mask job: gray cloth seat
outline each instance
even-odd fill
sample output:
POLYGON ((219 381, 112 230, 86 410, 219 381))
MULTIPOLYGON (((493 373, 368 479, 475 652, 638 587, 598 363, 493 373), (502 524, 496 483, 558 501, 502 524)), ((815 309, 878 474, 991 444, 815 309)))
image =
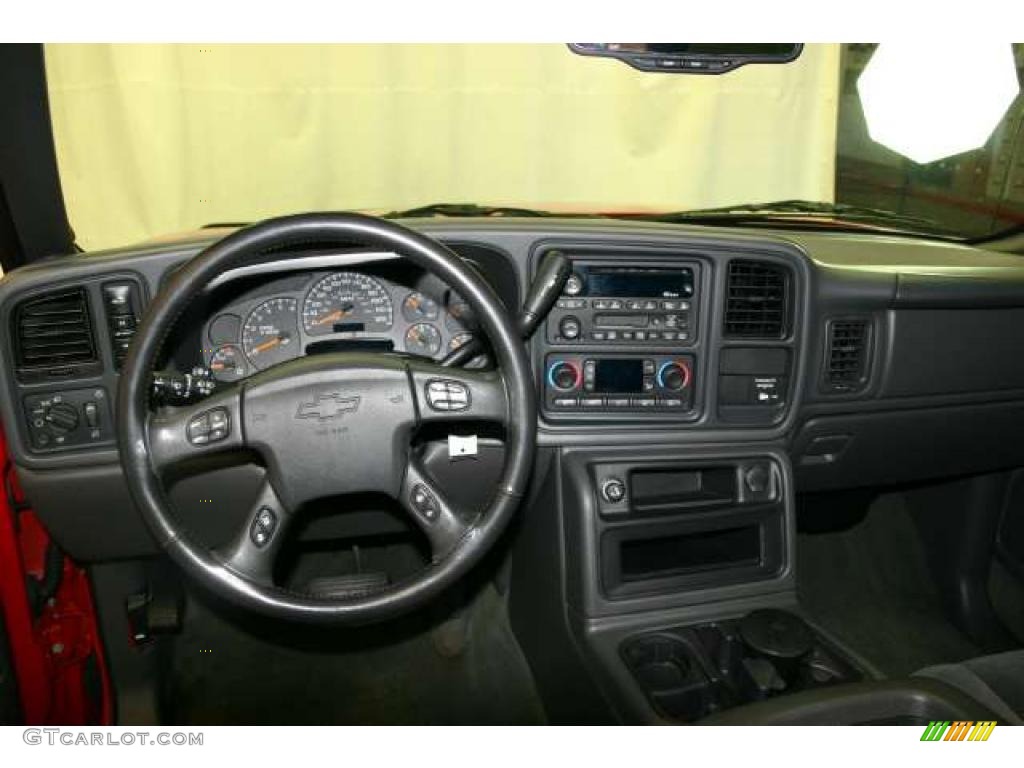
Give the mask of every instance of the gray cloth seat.
POLYGON ((914 674, 937 679, 959 689, 998 714, 1002 723, 1024 725, 1024 649, 970 659, 960 663, 931 666, 914 674))

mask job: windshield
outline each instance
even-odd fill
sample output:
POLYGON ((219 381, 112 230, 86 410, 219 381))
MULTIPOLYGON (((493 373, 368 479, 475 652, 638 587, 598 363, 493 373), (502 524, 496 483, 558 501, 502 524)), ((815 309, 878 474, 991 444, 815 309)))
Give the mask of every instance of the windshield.
MULTIPOLYGON (((243 222, 306 210, 401 211, 444 202, 608 215, 673 213, 801 200, 800 208, 748 210, 740 225, 756 217, 788 216, 790 226, 823 226, 857 216, 891 228, 966 238, 984 237, 1024 223, 1024 99, 1016 95, 978 147, 933 161, 917 162, 873 139, 856 83, 876 49, 871 45, 806 45, 797 60, 783 64, 750 64, 724 75, 690 75, 640 71, 616 60, 577 55, 566 45, 50 45, 45 49, 51 114, 65 201, 79 244, 88 250, 126 244, 219 222, 243 222)), ((1017 85, 1024 77, 1024 50, 1014 45, 1017 85)))

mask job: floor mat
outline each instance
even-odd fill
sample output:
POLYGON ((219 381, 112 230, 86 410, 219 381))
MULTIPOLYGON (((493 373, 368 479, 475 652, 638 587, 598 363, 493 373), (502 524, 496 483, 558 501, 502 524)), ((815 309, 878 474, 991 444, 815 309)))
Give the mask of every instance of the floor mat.
POLYGON ((491 584, 481 588, 465 609, 468 613, 468 642, 462 655, 449 659, 436 652, 432 632, 439 622, 423 617, 368 629, 328 632, 306 628, 287 628, 246 617, 224 618, 218 606, 191 601, 183 634, 177 639, 165 717, 172 724, 542 724, 545 718, 528 667, 511 632, 504 601, 491 584))
POLYGON ((844 532, 799 535, 797 545, 797 571, 800 602, 809 615, 890 677, 904 676, 932 664, 958 661, 978 655, 981 651, 946 619, 927 570, 924 553, 901 495, 885 495, 872 504, 865 521, 844 532))

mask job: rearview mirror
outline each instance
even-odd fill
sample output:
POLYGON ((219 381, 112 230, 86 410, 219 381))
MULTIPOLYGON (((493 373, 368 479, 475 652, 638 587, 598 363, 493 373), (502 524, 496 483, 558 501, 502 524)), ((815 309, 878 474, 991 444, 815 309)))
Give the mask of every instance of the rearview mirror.
POLYGON ((756 63, 780 64, 792 61, 800 55, 804 44, 797 43, 765 44, 693 43, 571 43, 568 48, 581 55, 607 57, 618 59, 640 70, 697 74, 722 74, 747 64, 756 63))

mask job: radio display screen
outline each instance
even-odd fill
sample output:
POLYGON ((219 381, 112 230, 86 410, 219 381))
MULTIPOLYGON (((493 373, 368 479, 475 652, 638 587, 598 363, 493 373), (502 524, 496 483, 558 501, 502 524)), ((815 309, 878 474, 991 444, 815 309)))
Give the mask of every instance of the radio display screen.
POLYGON ((639 359, 604 359, 596 361, 593 392, 598 393, 638 393, 642 391, 643 379, 643 361, 639 359))
POLYGON ((693 269, 687 268, 602 267, 601 267, 590 266, 586 271, 586 293, 591 296, 659 298, 688 298, 693 295, 694 285, 693 269))

